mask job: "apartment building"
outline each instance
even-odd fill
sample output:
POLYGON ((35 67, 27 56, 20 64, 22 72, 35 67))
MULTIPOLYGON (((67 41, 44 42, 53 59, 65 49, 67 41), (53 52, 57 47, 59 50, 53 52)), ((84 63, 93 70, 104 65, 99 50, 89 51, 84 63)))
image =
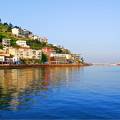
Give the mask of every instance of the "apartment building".
POLYGON ((42 52, 40 51, 42 50, 36 50, 28 48, 11 48, 13 47, 9 48, 9 54, 14 55, 12 56, 17 57, 21 59, 41 59, 42 52))

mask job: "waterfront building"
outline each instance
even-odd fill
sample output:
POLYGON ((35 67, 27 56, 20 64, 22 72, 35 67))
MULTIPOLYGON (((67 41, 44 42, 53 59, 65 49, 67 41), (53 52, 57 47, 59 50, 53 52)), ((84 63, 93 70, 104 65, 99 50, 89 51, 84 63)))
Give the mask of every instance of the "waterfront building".
POLYGON ((72 59, 73 57, 74 62, 79 63, 81 58, 80 55, 81 54, 72 54, 72 59))
POLYGON ((50 57, 50 63, 53 64, 67 64, 72 63, 72 58, 71 54, 51 54, 50 57))
POLYGON ((5 56, 4 55, 0 55, 0 62, 4 62, 5 60, 5 56))
POLYGON ((12 62, 15 64, 20 64, 20 58, 17 56, 13 56, 12 58, 12 62))
POLYGON ((6 57, 9 57, 9 53, 8 55, 5 50, 1 50, 0 48, 0 64, 5 62, 6 61, 6 57))
POLYGON ((2 53, 4 54, 0 53, 0 64, 6 64, 12 62, 10 58, 12 57, 8 54, 2 53))
POLYGON ((20 59, 39 59, 37 60, 41 59, 42 53, 42 51, 40 50, 36 50, 28 48, 11 48, 13 47, 9 48, 9 54, 13 55, 14 57, 18 57, 20 59))

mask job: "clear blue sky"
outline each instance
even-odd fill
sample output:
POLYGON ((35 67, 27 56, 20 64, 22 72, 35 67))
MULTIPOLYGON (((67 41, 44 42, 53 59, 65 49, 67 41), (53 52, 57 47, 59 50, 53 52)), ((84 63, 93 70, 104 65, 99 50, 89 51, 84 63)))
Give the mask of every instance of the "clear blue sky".
POLYGON ((116 62, 120 61, 120 0, 0 0, 0 17, 3 21, 10 22, 14 24, 30 30, 34 33, 40 35, 46 36, 49 38, 49 42, 62 45, 66 47, 74 52, 81 53, 83 57, 84 56, 87 61, 92 62, 116 62))

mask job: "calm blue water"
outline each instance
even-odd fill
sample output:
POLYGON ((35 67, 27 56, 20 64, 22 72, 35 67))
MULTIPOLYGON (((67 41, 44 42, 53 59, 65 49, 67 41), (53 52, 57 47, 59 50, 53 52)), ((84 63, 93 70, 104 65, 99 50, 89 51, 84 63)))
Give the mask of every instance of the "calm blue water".
POLYGON ((50 68, 16 69, 0 70, 0 119, 43 119, 79 119, 83 120, 84 119, 120 119, 120 67, 102 67, 90 66, 92 67, 74 68, 58 68, 60 67, 50 68))

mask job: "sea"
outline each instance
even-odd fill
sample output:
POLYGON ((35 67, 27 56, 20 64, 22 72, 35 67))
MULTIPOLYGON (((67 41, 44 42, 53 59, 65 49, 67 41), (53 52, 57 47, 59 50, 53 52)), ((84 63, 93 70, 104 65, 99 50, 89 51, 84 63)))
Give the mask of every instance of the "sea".
POLYGON ((0 69, 0 120, 5 120, 9 119, 14 120, 19 119, 26 120, 40 120, 70 120, 101 120, 120 120, 120 66, 89 66, 85 67, 49 67, 33 68, 11 69, 0 69))

